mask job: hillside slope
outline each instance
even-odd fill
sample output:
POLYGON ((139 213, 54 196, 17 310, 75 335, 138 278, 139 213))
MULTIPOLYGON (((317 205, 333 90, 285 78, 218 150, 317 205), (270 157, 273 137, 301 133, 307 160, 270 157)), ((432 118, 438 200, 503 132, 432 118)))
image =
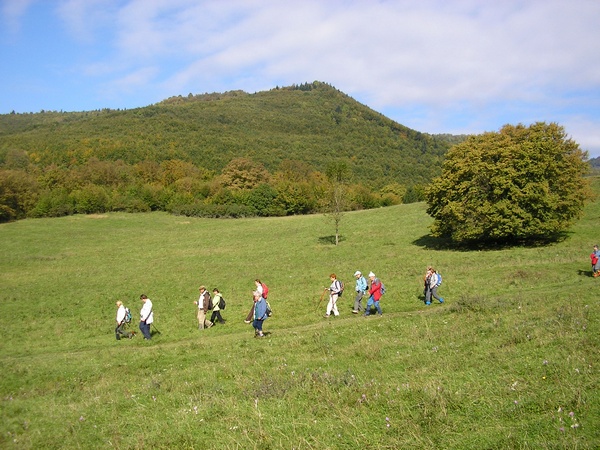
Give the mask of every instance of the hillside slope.
POLYGON ((160 161, 178 159, 190 162, 200 167, 218 172, 234 157, 247 157, 265 165, 268 170, 275 171, 283 160, 300 160, 319 170, 332 160, 347 161, 356 181, 370 181, 381 186, 390 182, 398 182, 408 186, 425 183, 439 173, 443 157, 450 145, 448 141, 409 129, 364 106, 326 83, 312 83, 250 94, 239 91, 183 97, 174 97, 154 105, 130 110, 108 110, 84 112, 45 112, 33 114, 9 114, 0 116, 0 165, 10 157, 26 155, 28 161, 42 167, 50 165, 69 166, 83 163, 94 157, 100 160, 121 160, 131 164, 146 160, 160 161))

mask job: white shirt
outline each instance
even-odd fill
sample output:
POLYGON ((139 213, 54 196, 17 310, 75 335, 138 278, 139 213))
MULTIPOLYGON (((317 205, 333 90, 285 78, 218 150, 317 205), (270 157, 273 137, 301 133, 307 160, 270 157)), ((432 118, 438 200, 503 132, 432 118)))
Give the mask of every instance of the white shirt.
POLYGON ((152 303, 150 299, 146 299, 142 308, 140 312, 140 321, 144 322, 144 321, 148 324, 154 323, 153 322, 153 318, 152 303))
POLYGON ((437 286, 438 280, 438 276, 436 272, 433 272, 431 276, 429 285, 431 289, 432 289, 437 286))
POLYGON ((116 318, 116 322, 119 324, 123 323, 125 320, 126 312, 124 304, 118 307, 116 318))

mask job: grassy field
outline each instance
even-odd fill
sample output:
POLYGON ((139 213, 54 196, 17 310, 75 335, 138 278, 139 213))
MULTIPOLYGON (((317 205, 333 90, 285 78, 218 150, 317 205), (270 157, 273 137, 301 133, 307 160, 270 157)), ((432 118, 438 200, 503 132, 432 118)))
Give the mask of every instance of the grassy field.
POLYGON ((467 251, 444 249, 428 236, 429 218, 422 203, 345 214, 341 224, 342 242, 337 248, 329 242, 334 226, 321 216, 236 220, 199 220, 162 214, 116 214, 29 220, 0 225, 0 364, 0 448, 61 448, 386 449, 595 449, 600 447, 600 280, 590 277, 589 252, 600 239, 600 202, 594 202, 562 243, 544 247, 467 251), (137 316, 142 292, 153 299, 157 331, 152 340, 114 340, 115 301, 122 300, 137 316), (382 300, 383 316, 367 318, 351 315, 353 272, 374 272, 385 282, 388 292, 382 300), (200 332, 196 326, 194 301, 200 284, 220 288, 227 300, 226 323, 200 332), (251 304, 251 292, 257 276, 269 285, 274 316, 264 324, 269 337, 254 340, 252 328, 242 322, 251 304), (332 271, 348 286, 337 318, 324 319, 325 301, 318 303, 332 271), (440 292, 447 302, 426 307, 420 298, 423 272, 432 263, 445 277, 440 292))

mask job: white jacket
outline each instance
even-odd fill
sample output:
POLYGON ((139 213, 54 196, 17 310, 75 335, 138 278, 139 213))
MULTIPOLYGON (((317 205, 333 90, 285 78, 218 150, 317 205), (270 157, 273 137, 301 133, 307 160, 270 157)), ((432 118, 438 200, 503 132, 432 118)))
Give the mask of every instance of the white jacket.
POLYGON ((140 321, 149 324, 153 323, 153 318, 152 303, 150 299, 146 299, 142 308, 140 312, 140 321))
POLYGON ((430 278, 429 285, 430 289, 432 289, 436 287, 438 283, 438 276, 436 272, 433 272, 430 278))
POLYGON ((124 322, 125 321, 126 311, 125 307, 126 306, 122 305, 118 308, 117 312, 116 319, 117 324, 120 324, 124 322))

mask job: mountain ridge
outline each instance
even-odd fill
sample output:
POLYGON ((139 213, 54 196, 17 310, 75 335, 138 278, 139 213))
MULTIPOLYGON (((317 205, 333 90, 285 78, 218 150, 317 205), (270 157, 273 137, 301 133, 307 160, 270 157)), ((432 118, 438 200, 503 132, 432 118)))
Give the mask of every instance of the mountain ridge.
POLYGON ((316 82, 275 88, 250 94, 242 91, 170 97, 150 106, 121 110, 106 109, 80 112, 47 112, 0 115, 0 164, 6 165, 9 154, 25 155, 31 163, 44 167, 54 164, 65 167, 81 164, 92 158, 125 162, 131 164, 150 159, 159 162, 171 159, 179 159, 218 173, 233 158, 246 157, 262 164, 270 171, 276 171, 284 160, 299 160, 318 170, 334 160, 343 160, 348 164, 353 181, 372 182, 378 188, 393 181, 408 186, 425 184, 439 174, 445 153, 455 140, 462 140, 460 136, 440 137, 410 129, 358 102, 329 84, 316 82))

